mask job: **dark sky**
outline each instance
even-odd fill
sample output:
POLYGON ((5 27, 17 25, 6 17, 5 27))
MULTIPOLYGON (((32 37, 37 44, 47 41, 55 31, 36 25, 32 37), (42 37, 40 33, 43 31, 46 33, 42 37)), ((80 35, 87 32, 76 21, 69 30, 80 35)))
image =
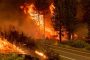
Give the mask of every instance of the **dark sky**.
POLYGON ((45 10, 47 10, 52 2, 52 0, 36 0, 35 3, 36 8, 40 11, 45 10))

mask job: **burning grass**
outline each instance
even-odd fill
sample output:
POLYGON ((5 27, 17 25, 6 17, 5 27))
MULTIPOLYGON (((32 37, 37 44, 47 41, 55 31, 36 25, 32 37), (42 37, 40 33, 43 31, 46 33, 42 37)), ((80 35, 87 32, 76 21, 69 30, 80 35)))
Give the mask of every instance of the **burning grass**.
POLYGON ((26 54, 26 50, 30 50, 28 51, 33 50, 37 49, 36 48, 35 40, 30 37, 29 37, 22 32, 20 32, 14 29, 12 29, 10 30, 2 32, 4 31, 0 31, 0 53, 10 53, 14 52, 20 54, 26 54))
POLYGON ((11 43, 7 41, 7 39, 2 38, 4 39, 0 38, 0 53, 4 53, 4 54, 13 52, 18 53, 20 53, 25 54, 25 53, 22 49, 18 47, 13 44, 11 44, 11 43))

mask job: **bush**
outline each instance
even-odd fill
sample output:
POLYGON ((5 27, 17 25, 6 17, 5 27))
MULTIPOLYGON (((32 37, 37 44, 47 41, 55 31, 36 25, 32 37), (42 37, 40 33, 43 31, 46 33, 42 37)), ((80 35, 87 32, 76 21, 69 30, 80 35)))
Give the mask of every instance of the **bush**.
POLYGON ((90 51, 90 46, 89 44, 86 48, 86 50, 90 51))
POLYGON ((86 42, 79 40, 75 41, 74 41, 72 45, 73 47, 80 48, 85 48, 87 44, 86 42))
POLYGON ((46 54, 48 58, 47 60, 61 60, 60 57, 58 53, 54 53, 56 52, 52 50, 48 50, 47 52, 46 50, 46 54))
POLYGON ((89 51, 90 51, 90 44, 88 43, 86 42, 88 41, 78 40, 73 40, 75 41, 71 40, 70 41, 62 42, 62 44, 71 46, 77 48, 84 48, 89 51))
POLYGON ((23 60, 39 60, 39 58, 30 56, 31 55, 25 55, 25 59, 23 60))
POLYGON ((84 41, 80 40, 73 40, 75 41, 70 41, 66 42, 66 44, 72 46, 73 47, 80 48, 84 48, 89 44, 84 41))
POLYGON ((24 60, 24 55, 20 55, 12 53, 13 54, 0 54, 0 60, 24 60))
POLYGON ((40 60, 36 57, 33 57, 29 55, 25 55, 12 53, 13 54, 0 54, 0 60, 40 60))

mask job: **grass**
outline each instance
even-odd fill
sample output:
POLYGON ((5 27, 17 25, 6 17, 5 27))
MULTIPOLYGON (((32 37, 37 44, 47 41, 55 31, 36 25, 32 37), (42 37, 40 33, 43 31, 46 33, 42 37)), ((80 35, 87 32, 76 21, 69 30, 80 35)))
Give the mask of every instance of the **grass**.
POLYGON ((0 54, 0 60, 24 60, 25 56, 24 55, 20 55, 13 53, 9 53, 11 54, 0 54))
POLYGON ((57 52, 56 52, 52 49, 50 49, 50 47, 44 45, 47 44, 52 45, 52 46, 56 44, 56 41, 51 39, 47 39, 45 40, 38 40, 37 42, 38 50, 44 53, 48 58, 47 60, 61 60, 61 58, 57 52))
POLYGON ((29 55, 25 55, 21 54, 9 53, 11 54, 0 54, 0 60, 40 60, 36 57, 33 57, 29 55))
POLYGON ((62 43, 63 46, 64 44, 64 48, 66 46, 76 47, 74 48, 80 48, 90 51, 90 44, 89 44, 86 42, 82 40, 69 40, 71 41, 63 42, 62 43))
POLYGON ((90 45, 86 46, 88 47, 85 47, 86 50, 90 51, 90 45))

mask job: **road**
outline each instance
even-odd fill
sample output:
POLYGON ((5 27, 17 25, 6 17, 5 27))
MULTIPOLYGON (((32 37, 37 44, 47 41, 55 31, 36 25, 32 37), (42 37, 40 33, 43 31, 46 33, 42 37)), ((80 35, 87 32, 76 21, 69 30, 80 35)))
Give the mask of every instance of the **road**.
POLYGON ((81 51, 74 49, 67 48, 55 46, 56 45, 43 44, 46 46, 50 49, 51 49, 57 53, 59 53, 59 54, 63 59, 64 60, 90 60, 90 53, 83 51, 81 51))

